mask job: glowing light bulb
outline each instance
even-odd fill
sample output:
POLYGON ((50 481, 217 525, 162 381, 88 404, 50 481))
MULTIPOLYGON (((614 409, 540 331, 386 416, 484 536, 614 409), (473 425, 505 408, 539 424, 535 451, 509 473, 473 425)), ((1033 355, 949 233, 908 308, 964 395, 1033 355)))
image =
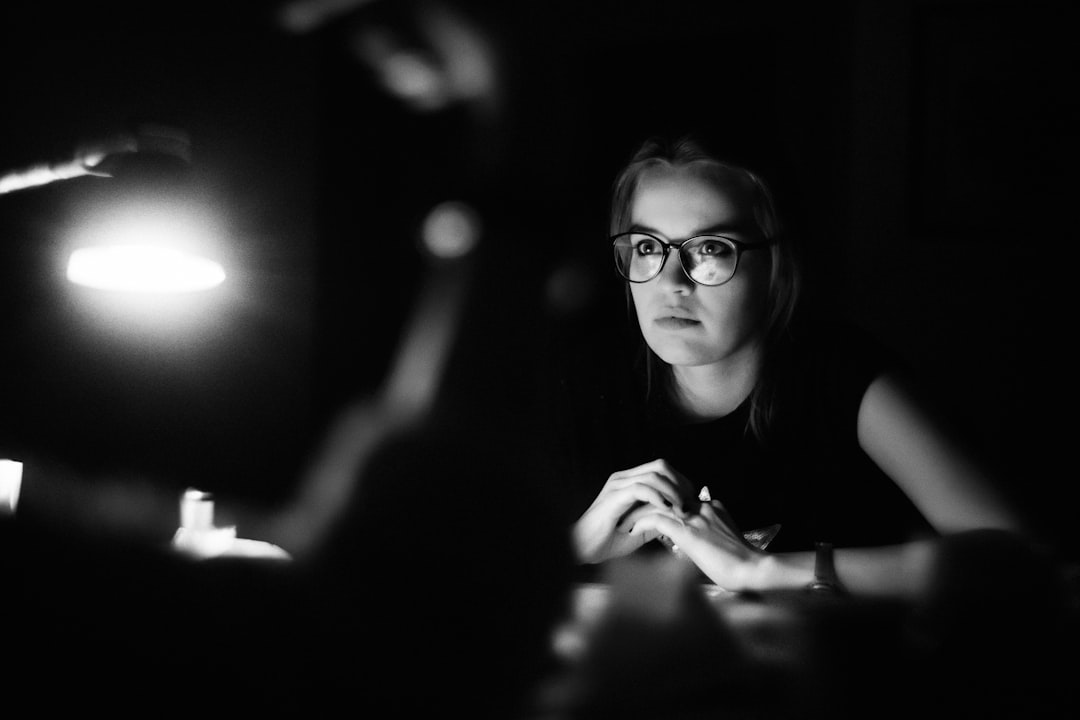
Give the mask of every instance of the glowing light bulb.
POLYGON ((175 249, 141 245, 120 245, 83 248, 77 249, 71 254, 67 268, 67 278, 76 284, 99 289, 126 292, 153 293, 179 293, 206 290, 221 284, 226 277, 222 267, 214 261, 175 249))

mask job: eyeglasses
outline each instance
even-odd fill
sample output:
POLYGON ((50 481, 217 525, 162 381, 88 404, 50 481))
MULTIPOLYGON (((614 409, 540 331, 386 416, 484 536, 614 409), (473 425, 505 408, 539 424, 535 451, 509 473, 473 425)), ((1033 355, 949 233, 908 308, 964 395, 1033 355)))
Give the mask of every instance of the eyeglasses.
POLYGON ((616 268, 621 276, 630 282, 639 283, 646 282, 660 275, 670 250, 676 250, 684 273, 695 283, 706 286, 717 286, 726 283, 734 276, 742 252, 767 247, 771 242, 760 242, 748 243, 717 235, 701 235, 692 237, 678 244, 669 243, 648 233, 637 231, 629 231, 612 236, 616 268))

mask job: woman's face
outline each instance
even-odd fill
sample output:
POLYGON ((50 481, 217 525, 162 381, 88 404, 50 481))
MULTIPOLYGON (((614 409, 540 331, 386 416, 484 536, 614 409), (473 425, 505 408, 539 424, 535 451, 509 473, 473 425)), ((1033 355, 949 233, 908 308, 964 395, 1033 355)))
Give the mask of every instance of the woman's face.
MULTIPOLYGON (((722 286, 702 286, 692 281, 683 271, 676 251, 670 253, 659 275, 645 283, 629 283, 641 331, 650 348, 664 361, 674 366, 697 366, 715 364, 755 351, 762 336, 769 281, 769 252, 759 250, 742 253, 734 276, 722 286)), ((631 203, 631 229, 648 232, 676 245, 695 235, 715 233, 750 243, 762 241, 746 192, 734 181, 722 184, 702 176, 700 170, 689 167, 660 166, 649 169, 641 176, 631 203)))

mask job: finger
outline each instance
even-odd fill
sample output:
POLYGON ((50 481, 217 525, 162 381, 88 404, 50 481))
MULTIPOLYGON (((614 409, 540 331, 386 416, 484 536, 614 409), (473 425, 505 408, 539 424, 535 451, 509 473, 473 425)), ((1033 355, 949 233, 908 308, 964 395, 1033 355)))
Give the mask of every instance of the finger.
POLYGON ((679 485, 680 489, 691 494, 696 498, 697 492, 690 481, 680 472, 675 468, 665 459, 660 458, 647 465, 648 469, 671 478, 674 481, 679 485))
POLYGON ((639 475, 653 473, 666 477, 671 482, 684 492, 694 492, 691 483, 679 472, 674 468, 662 457, 643 464, 616 472, 609 476, 609 481, 613 479, 624 479, 639 475))
POLYGON ((627 517, 638 508, 672 510, 672 506, 668 498, 654 488, 644 484, 634 484, 626 487, 610 491, 598 498, 588 512, 596 518, 608 517, 609 527, 616 528, 625 527, 627 517))
POLYGON ((681 544, 686 533, 686 525, 679 519, 671 515, 657 512, 651 512, 638 518, 629 532, 632 535, 640 535, 652 532, 666 536, 677 544, 681 544))
POLYGON ((636 504, 642 503, 647 507, 669 510, 675 507, 678 500, 670 494, 646 483, 634 483, 611 494, 618 507, 630 509, 636 504))
POLYGON ((665 504, 672 507, 685 507, 684 497, 670 480, 662 475, 651 472, 612 481, 602 492, 615 493, 640 491, 641 488, 647 488, 652 492, 662 496, 665 504))
POLYGON ((640 466, 617 471, 610 474, 606 484, 611 484, 625 479, 641 473, 640 466))
POLYGON ((714 500, 708 503, 702 503, 699 514, 708 519, 719 522, 732 528, 737 529, 734 521, 732 517, 725 507, 718 501, 714 500))
POLYGON ((610 478, 623 478, 647 472, 655 471, 665 462, 661 459, 657 459, 629 468, 618 471, 611 474, 610 478))
POLYGON ((684 507, 690 508, 698 501, 696 489, 687 477, 673 467, 665 460, 659 459, 653 463, 650 471, 668 479, 674 487, 679 496, 684 507))
POLYGON ((662 515, 670 518, 673 520, 679 520, 678 516, 672 511, 661 509, 651 505, 642 505, 635 508, 625 515, 620 525, 627 528, 631 528, 639 521, 643 518, 653 515, 662 515))
POLYGON ((688 525, 699 530, 706 530, 711 528, 712 532, 731 541, 741 544, 745 540, 726 511, 716 512, 715 508, 704 503, 700 514, 687 520, 688 525))

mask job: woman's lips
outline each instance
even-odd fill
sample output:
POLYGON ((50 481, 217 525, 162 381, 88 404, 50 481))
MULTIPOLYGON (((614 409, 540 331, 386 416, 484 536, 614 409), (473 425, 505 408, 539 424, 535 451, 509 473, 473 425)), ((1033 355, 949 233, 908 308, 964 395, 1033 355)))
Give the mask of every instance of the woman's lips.
POLYGON ((671 330, 686 329, 700 325, 701 322, 683 317, 667 316, 655 318, 654 323, 662 328, 671 330))

